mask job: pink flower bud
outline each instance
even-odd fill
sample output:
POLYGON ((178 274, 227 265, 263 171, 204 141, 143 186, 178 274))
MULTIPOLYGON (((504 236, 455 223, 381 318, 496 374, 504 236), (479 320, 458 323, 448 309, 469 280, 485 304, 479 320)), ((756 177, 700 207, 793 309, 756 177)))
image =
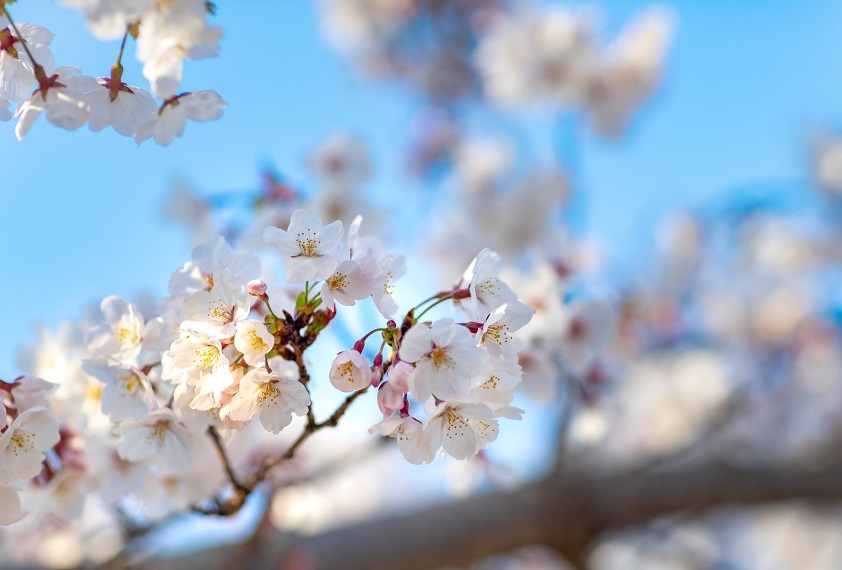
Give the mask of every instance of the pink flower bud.
POLYGON ((403 397, 405 393, 395 386, 393 382, 384 382, 378 391, 377 397, 378 405, 382 413, 387 417, 391 415, 402 408, 404 404, 403 397))
POLYGON ((265 282, 259 279, 256 279, 248 282, 247 286, 249 294, 254 296, 261 297, 265 295, 267 290, 267 286, 265 282))

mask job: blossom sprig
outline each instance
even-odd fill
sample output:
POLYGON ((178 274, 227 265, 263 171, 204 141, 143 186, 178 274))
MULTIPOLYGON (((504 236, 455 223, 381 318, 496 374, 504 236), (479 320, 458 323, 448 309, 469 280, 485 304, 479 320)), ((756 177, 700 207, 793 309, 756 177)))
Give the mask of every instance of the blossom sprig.
POLYGON ((129 10, 125 2, 65 0, 84 11, 94 33, 105 38, 122 37, 118 55, 107 76, 85 77, 77 67, 55 67, 50 46, 55 34, 42 27, 13 21, 4 2, 0 9, 0 36, 0 121, 18 117, 15 133, 21 141, 37 118, 44 113, 49 122, 61 128, 75 130, 87 123, 92 131, 100 131, 109 126, 122 135, 134 138, 138 144, 152 137, 158 144, 167 145, 183 132, 187 119, 199 122, 218 119, 227 103, 213 90, 177 93, 182 77, 184 59, 199 59, 217 55, 223 31, 207 24, 208 8, 203 0, 178 0, 171 2, 138 2, 129 10), (154 96, 140 87, 124 83, 122 59, 129 35, 137 41, 137 57, 144 63, 143 74, 149 79, 154 96), (22 100, 13 114, 6 111, 10 101, 22 100), (159 108, 154 97, 163 100, 159 108))
MULTIPOLYGON (((234 249, 220 236, 194 248, 191 260, 171 275, 168 296, 158 303, 157 310, 145 309, 114 296, 102 300, 99 318, 87 325, 83 344, 86 355, 79 374, 86 384, 70 402, 86 416, 76 424, 74 444, 61 449, 78 449, 72 461, 44 467, 49 477, 97 471, 111 474, 107 501, 128 495, 138 498, 150 521, 183 508, 219 515, 236 513, 273 468, 291 458, 314 433, 336 426, 355 401, 375 387, 377 408, 383 419, 370 431, 396 437, 400 449, 412 463, 430 462, 440 448, 458 459, 469 459, 497 437, 499 417, 518 418, 520 411, 508 405, 521 374, 517 361, 516 330, 529 320, 532 310, 509 298, 509 289, 496 277, 498 257, 484 250, 458 284, 427 299, 396 320, 399 280, 405 269, 405 256, 387 251, 378 239, 360 235, 361 219, 354 220, 346 237, 340 221, 325 225, 312 211, 295 210, 286 229, 268 227, 265 241, 275 246, 285 269, 285 280, 278 281, 252 252, 234 249), (312 378, 306 354, 339 315, 369 298, 385 319, 335 358, 326 378, 312 378), (254 423, 273 435, 291 428, 298 417, 301 431, 285 451, 244 465, 228 445, 235 433, 254 423), (313 382, 329 384, 347 395, 327 418, 316 418, 311 393, 313 382), (152 497, 153 490, 128 481, 134 477, 196 488, 169 506, 152 497), (429 311, 448 301, 467 318, 425 320, 429 311), (210 471, 218 474, 213 486, 196 482, 210 471), (90 409, 78 404, 82 392, 91 403, 90 409)), ((33 434, 32 457, 13 477, 30 479, 42 472, 43 452, 59 443, 59 424, 31 387, 26 395, 9 392, 5 433, 33 434), (23 410, 24 403, 40 402, 37 413, 23 410)), ((10 470, 0 460, 0 475, 10 470)))

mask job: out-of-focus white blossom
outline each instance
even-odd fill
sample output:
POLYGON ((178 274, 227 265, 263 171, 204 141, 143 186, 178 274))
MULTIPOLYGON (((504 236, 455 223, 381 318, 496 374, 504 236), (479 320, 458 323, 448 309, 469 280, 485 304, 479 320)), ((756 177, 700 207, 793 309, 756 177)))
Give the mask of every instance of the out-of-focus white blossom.
POLYGON ((13 101, 21 100, 38 82, 35 75, 35 68, 21 42, 25 42, 28 49, 47 75, 52 75, 54 68, 54 58, 49 46, 55 35, 45 28, 37 25, 25 23, 15 24, 22 37, 17 37, 5 16, 0 16, 0 25, 6 26, 0 32, 0 97, 13 101))
POLYGON ((44 85, 39 87, 19 104, 15 114, 18 119, 15 131, 18 141, 22 139, 40 115, 45 112, 47 120, 55 126, 69 130, 74 130, 80 127, 89 119, 89 108, 85 98, 86 93, 97 88, 98 84, 94 78, 80 75, 80 68, 66 67, 56 68, 55 74, 46 79, 44 85))
POLYGON ((165 473, 174 473, 188 469, 192 461, 192 441, 189 433, 183 424, 170 409, 162 408, 152 412, 142 418, 126 420, 113 430, 120 439, 117 445, 117 451, 123 459, 134 462, 151 461, 165 473))
POLYGON ((42 408, 32 408, 20 414, 6 429, 0 436, 0 484, 20 479, 29 479, 36 476, 40 473, 44 459, 44 452, 59 442, 58 423, 48 409, 42 408))
POLYGON ((89 127, 92 131, 97 132, 109 126, 113 127, 115 131, 124 136, 134 136, 142 122, 153 115, 158 109, 157 104, 151 94, 139 87, 122 84, 117 91, 111 91, 110 86, 110 80, 103 78, 98 78, 98 86, 85 95, 85 100, 90 110, 89 127))
MULTIPOLYGON (((143 74, 151 83, 153 92, 160 98, 169 99, 175 95, 182 80, 183 66, 183 59, 199 59, 217 56, 219 49, 218 43, 222 36, 222 29, 207 25, 207 8, 204 0, 170 0, 166 2, 155 2, 155 9, 142 14, 141 27, 137 42, 137 58, 144 63, 143 74)), ((188 117, 194 120, 206 120, 217 117, 218 115, 199 119, 194 116, 188 117)), ((156 135, 156 143, 167 144, 158 140, 156 135)))
POLYGON ((203 122, 217 119, 222 116, 222 108, 227 106, 227 102, 223 100, 219 94, 211 90, 198 91, 179 94, 166 99, 157 112, 140 123, 134 137, 138 145, 152 137, 156 143, 165 146, 170 144, 174 138, 182 135, 188 119, 197 122, 203 122))

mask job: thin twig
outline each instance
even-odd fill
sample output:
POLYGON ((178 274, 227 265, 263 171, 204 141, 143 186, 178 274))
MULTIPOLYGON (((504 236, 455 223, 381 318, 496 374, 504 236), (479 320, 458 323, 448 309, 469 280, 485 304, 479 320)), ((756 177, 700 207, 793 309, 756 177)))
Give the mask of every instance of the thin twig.
POLYGON ((242 499, 248 494, 249 490, 239 482, 232 468, 229 460, 225 451, 224 445, 220 435, 214 426, 209 426, 207 432, 211 438, 217 450, 226 473, 231 483, 237 492, 238 496, 242 499))
POLYGON ((335 427, 341 418, 347 411, 353 401, 367 391, 367 388, 350 394, 345 400, 328 419, 319 423, 309 423, 305 426, 304 430, 284 454, 266 459, 251 479, 246 487, 250 492, 259 483, 264 480, 270 470, 284 461, 292 458, 298 448, 312 435, 318 431, 327 427, 335 427))

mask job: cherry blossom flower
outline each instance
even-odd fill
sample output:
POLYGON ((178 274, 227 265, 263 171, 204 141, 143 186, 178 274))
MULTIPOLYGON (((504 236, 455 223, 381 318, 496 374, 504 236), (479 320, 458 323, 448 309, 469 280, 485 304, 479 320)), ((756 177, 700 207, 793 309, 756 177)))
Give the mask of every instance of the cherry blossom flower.
POLYGON ((395 438, 399 449, 406 460, 413 464, 418 465, 431 462, 434 458, 436 449, 431 445, 425 444, 423 437, 422 424, 417 419, 407 416, 387 418, 371 427, 369 433, 395 438))
POLYGON ((294 283, 326 279, 334 273, 338 263, 335 253, 342 237, 343 227, 341 221, 335 221, 323 227, 321 220, 312 211, 300 209, 293 212, 287 231, 274 227, 267 227, 264 233, 264 239, 267 243, 276 245, 283 256, 287 281, 294 283))
POLYGON ((327 307, 334 307, 336 302, 348 306, 353 306, 357 300, 362 300, 372 294, 372 286, 371 279, 356 260, 346 260, 340 263, 332 275, 326 279, 320 291, 321 298, 327 307))
POLYGON ((470 292, 469 315, 476 320, 482 322, 495 309, 501 305, 516 300, 516 295, 507 284, 500 280, 498 276, 502 267, 502 258, 495 252, 487 248, 482 250, 470 264, 462 276, 462 283, 466 283, 470 292))
POLYGON ((464 460, 472 457, 489 443, 496 439, 498 432, 498 423, 492 410, 487 406, 480 403, 443 402, 438 405, 425 424, 423 440, 426 454, 435 453, 439 447, 456 459, 464 460))
POLYGON ((45 77, 44 82, 19 105, 15 114, 18 119, 15 131, 18 140, 22 140, 35 121, 42 113, 46 113, 47 120, 55 126, 69 130, 74 130, 82 126, 89 118, 89 110, 84 94, 98 86, 94 78, 80 75, 79 67, 61 67, 49 78, 45 77))
POLYGON ((125 365, 112 365, 108 366, 87 362, 83 367, 85 372, 105 383, 101 395, 101 404, 103 413, 107 414, 113 422, 117 422, 127 419, 145 416, 150 410, 156 407, 156 401, 150 381, 144 373, 133 366, 125 365))
POLYGON ((353 392, 367 388, 371 384, 372 376, 370 365, 368 360, 361 356, 359 352, 355 350, 346 350, 339 353, 332 363, 329 374, 329 378, 332 385, 343 392, 353 392))
POLYGON ((56 388, 56 385, 43 379, 31 376, 24 376, 16 380, 15 384, 11 390, 13 400, 18 413, 37 407, 49 408, 48 397, 56 388))
POLYGON ((394 313, 398 309, 398 305, 393 296, 394 292, 394 281, 406 274, 406 258, 403 254, 392 253, 382 256, 378 261, 377 270, 372 279, 372 285, 373 289, 372 296, 375 305, 381 314, 386 318, 391 318, 394 313))
POLYGON ((182 135, 187 119, 197 122, 202 122, 218 119, 222 114, 222 110, 227 104, 217 92, 210 90, 187 92, 166 99, 157 112, 140 123, 135 134, 135 140, 138 145, 150 138, 154 138, 156 143, 165 146, 169 145, 175 137, 182 135))
POLYGON ((153 92, 160 98, 168 98, 174 96, 182 79, 183 59, 199 59, 217 56, 219 49, 218 41, 223 37, 222 29, 207 25, 207 8, 204 0, 172 0, 165 2, 155 2, 156 9, 143 14, 141 32, 137 41, 137 58, 144 63, 143 74, 151 82, 153 92))
POLYGON ((91 31, 101 40, 109 40, 116 39, 123 35, 127 26, 142 19, 142 16, 154 9, 156 0, 59 0, 63 4, 81 10, 84 16, 86 24, 91 31))
POLYGON ((470 395, 492 408, 496 408, 498 404, 509 404, 514 398, 514 389, 520 384, 523 375, 520 366, 515 362, 504 361, 495 359, 489 359, 489 363, 483 372, 472 380, 470 395))
POLYGON ((0 482, 6 482, 17 479, 28 479, 34 477, 40 473, 44 457, 44 452, 58 443, 60 438, 58 428, 58 423, 49 410, 45 408, 32 408, 18 415, 15 419, 0 436, 0 482))
POLYGON ((236 276, 228 268, 221 268, 213 274, 213 286, 210 291, 198 291, 189 296, 185 301, 185 311, 188 317, 181 325, 181 329, 202 333, 213 339, 228 339, 234 336, 238 321, 248 316, 252 301, 247 289, 245 282, 236 276))
POLYGON ((157 104, 151 94, 141 88, 123 83, 116 91, 111 91, 111 80, 103 77, 97 79, 98 87, 85 95, 85 100, 90 110, 89 127, 94 132, 100 131, 108 126, 112 126, 116 132, 125 136, 134 136, 142 122, 153 115, 157 110, 157 104))
POLYGON ((266 430, 276 434, 291 423, 292 415, 305 416, 311 402, 306 388, 296 379, 270 373, 262 368, 256 368, 249 371, 240 381, 239 390, 232 399, 227 413, 233 420, 246 422, 258 415, 261 423, 266 430))
POLYGON ((469 331, 463 326, 455 324, 452 319, 440 319, 429 326, 424 323, 418 323, 407 332, 401 343, 399 354, 402 360, 415 364, 415 369, 408 379, 410 390, 414 398, 420 402, 427 400, 432 395, 442 399, 458 398, 465 395, 469 388, 471 378, 476 375, 483 369, 486 359, 486 352, 478 347, 469 331))
POLYGON ((234 344, 237 350, 243 354, 245 362, 251 366, 261 366, 266 355, 274 346, 274 338, 262 322, 252 319, 243 319, 237 323, 236 333, 234 337, 234 344))
POLYGON ((88 349, 91 354, 101 359, 111 358, 121 362, 131 362, 140 352, 142 348, 143 334, 145 322, 142 315, 137 307, 115 296, 108 296, 101 302, 100 307, 103 318, 103 323, 91 329, 87 336, 88 349))
POLYGON ((143 418, 126 420, 114 429, 114 434, 121 438, 117 444, 117 450, 121 458, 132 462, 151 461, 164 473, 173 473, 186 470, 190 467, 192 459, 192 444, 191 437, 187 429, 171 410, 162 408, 150 413, 143 418))
POLYGON ((210 290, 214 284, 213 273, 222 267, 226 268, 234 275, 243 280, 248 280, 261 273, 261 264, 260 259, 249 251, 239 249, 235 251, 222 236, 216 235, 208 241, 198 245, 192 250, 191 261, 186 263, 183 267, 172 274, 168 286, 169 294, 173 297, 185 297, 197 291, 210 290))
POLYGON ((235 380, 231 372, 228 358, 223 354, 221 343, 201 334, 183 333, 181 337, 173 343, 169 350, 163 353, 161 361, 162 365, 161 377, 174 383, 195 386, 198 394, 210 394, 215 399, 221 397, 223 391, 233 384, 235 380))
MULTIPOLYGON (((54 58, 48 46, 54 38, 54 34, 45 28, 33 24, 17 23, 16 26, 22 37, 17 37, 14 30, 10 27, 4 27, 0 32, 0 97, 14 101, 22 99, 38 82, 35 75, 35 67, 21 43, 25 42, 28 49, 47 75, 52 74, 54 67, 54 58)), ((0 25, 8 26, 8 21, 0 15, 0 25)))
POLYGON ((488 351, 491 356, 505 360, 516 362, 520 344, 512 334, 528 323, 536 311, 530 307, 517 301, 513 301, 498 307, 491 312, 483 325, 482 329, 477 332, 477 338, 488 351))

